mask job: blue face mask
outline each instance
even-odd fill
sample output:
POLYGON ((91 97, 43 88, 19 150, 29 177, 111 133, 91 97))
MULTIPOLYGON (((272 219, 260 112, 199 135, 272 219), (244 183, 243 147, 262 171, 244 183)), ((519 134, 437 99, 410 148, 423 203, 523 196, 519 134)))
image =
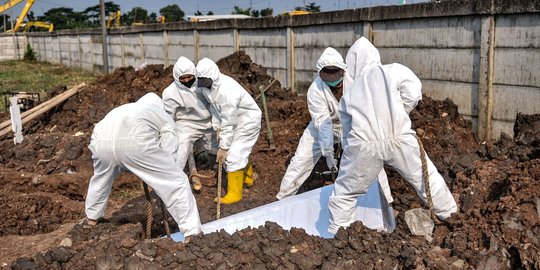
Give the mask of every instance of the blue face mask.
POLYGON ((324 83, 331 87, 335 87, 340 84, 343 78, 341 78, 335 81, 324 81, 324 83))

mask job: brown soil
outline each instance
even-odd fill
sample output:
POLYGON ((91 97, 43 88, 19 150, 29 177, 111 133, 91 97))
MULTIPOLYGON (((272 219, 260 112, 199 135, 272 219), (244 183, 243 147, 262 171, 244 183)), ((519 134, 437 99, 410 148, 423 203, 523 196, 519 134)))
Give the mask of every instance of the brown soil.
MULTIPOLYGON (((160 93, 172 80, 172 66, 150 65, 145 69, 137 72, 131 67, 117 69, 112 74, 104 76, 55 109, 26 126, 26 135, 24 143, 13 147, 11 138, 0 139, 0 203, 0 236, 3 246, 0 250, 2 268, 27 269, 87 269, 155 268, 240 269, 286 268, 359 269, 366 265, 372 269, 505 269, 540 269, 540 184, 540 115, 519 115, 516 121, 514 139, 507 136, 496 142, 478 143, 471 130, 471 123, 460 116, 456 106, 449 100, 435 101, 425 97, 411 116, 416 130, 422 139, 425 149, 444 177, 461 209, 448 223, 436 225, 432 242, 410 234, 403 217, 406 210, 423 206, 413 190, 394 170, 388 169, 395 207, 399 212, 396 232, 389 234, 369 230, 358 222, 347 229, 341 229, 335 239, 323 239, 306 235, 300 228, 287 231, 270 222, 260 228, 243 230, 232 235, 223 232, 193 237, 185 244, 165 239, 144 240, 146 216, 145 201, 139 178, 125 173, 114 184, 105 221, 92 228, 72 224, 84 217, 84 200, 88 183, 93 171, 89 151, 87 147, 94 124, 114 107, 137 99, 148 92, 160 93)), ((241 203, 220 207, 223 217, 274 201, 289 158, 293 155, 299 139, 310 118, 304 97, 293 97, 276 82, 267 91, 270 123, 277 148, 271 151, 264 120, 259 139, 250 157, 260 178, 253 187, 245 190, 241 203)), ((217 62, 223 72, 234 77, 256 97, 261 86, 266 87, 272 79, 261 66, 252 63, 248 56, 240 52, 217 62)), ((216 192, 215 180, 205 180, 203 190, 195 194, 203 223, 215 220, 216 205, 212 202, 216 192)), ((160 210, 155 207, 152 237, 158 237, 164 234, 160 210)), ((313 178, 304 189, 320 186, 326 179, 313 178)), ((323 161, 319 169, 325 170, 323 161)))

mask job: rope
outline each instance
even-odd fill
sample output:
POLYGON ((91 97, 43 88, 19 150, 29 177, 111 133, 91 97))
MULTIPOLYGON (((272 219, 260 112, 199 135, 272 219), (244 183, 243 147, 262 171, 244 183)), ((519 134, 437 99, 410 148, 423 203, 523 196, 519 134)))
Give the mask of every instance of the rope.
POLYGON ((198 177, 202 179, 208 180, 214 178, 216 174, 215 170, 214 172, 210 173, 212 174, 207 175, 201 174, 197 172, 194 172, 190 173, 190 181, 194 176, 197 177, 198 177))
POLYGON ((432 199, 430 185, 428 169, 425 151, 422 143, 419 137, 417 136, 416 136, 419 146, 421 162, 422 162, 422 171, 427 199, 428 209, 430 212, 431 217, 436 224, 440 223, 439 219, 436 217, 433 206, 433 201, 432 199))
POLYGON ((144 181, 143 183, 143 187, 145 195, 147 201, 146 208, 147 214, 146 233, 146 238, 151 238, 151 229, 153 221, 153 208, 149 191, 148 186, 144 181))
POLYGON ((219 161, 218 164, 218 175, 217 194, 217 208, 216 219, 220 219, 220 214, 221 196, 221 192, 222 174, 222 161, 219 161))
POLYGON ((160 198, 160 205, 164 221, 166 233, 169 239, 170 237, 171 239, 171 234, 169 224, 168 222, 166 209, 164 204, 162 200, 160 198))

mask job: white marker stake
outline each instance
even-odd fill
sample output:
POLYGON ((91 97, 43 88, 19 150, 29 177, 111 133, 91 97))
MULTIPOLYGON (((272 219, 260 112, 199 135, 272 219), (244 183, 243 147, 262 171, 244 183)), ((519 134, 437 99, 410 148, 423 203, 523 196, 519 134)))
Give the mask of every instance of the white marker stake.
POLYGON ((22 142, 23 140, 22 129, 22 125, 20 109, 17 103, 17 97, 11 97, 10 100, 11 105, 10 108, 11 118, 12 130, 14 133, 14 143, 17 144, 22 142))

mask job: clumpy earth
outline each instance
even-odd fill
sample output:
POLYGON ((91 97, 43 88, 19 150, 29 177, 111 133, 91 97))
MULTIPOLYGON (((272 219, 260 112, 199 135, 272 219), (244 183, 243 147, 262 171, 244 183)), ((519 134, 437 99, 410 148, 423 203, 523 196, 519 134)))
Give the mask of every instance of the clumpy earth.
MULTIPOLYGON (((315 269, 540 269, 540 184, 540 115, 517 115, 514 138, 505 135, 495 142, 481 142, 475 139, 470 122, 459 115, 458 109, 450 100, 438 101, 425 97, 411 114, 414 126, 428 154, 444 177, 458 204, 459 212, 451 217, 448 222, 436 225, 431 242, 420 236, 412 236, 404 220, 404 211, 423 206, 413 189, 392 168, 387 168, 394 199, 393 208, 398 211, 396 230, 390 234, 373 231, 356 222, 346 229, 340 229, 335 239, 324 239, 307 235, 302 229, 284 230, 271 221, 258 228, 249 228, 230 235, 222 231, 193 237, 186 243, 177 243, 161 236, 165 235, 162 213, 156 205, 153 210, 154 222, 151 229, 152 239, 146 239, 146 202, 140 180, 132 174, 124 173, 114 183, 105 220, 93 228, 76 223, 84 217, 84 201, 89 180, 93 171, 88 145, 93 126, 115 107, 136 100, 147 92, 160 92, 172 82, 172 66, 150 65, 136 72, 132 67, 116 69, 113 73, 102 77, 62 104, 26 125, 25 138, 22 144, 14 146, 9 135, 0 139, 0 243, 0 261, 2 268, 23 269, 156 269, 160 268, 183 269, 315 269)), ((299 139, 310 118, 304 96, 293 96, 276 81, 266 91, 269 120, 276 148, 271 149, 264 118, 259 139, 250 157, 260 177, 253 187, 244 190, 243 199, 240 203, 220 207, 222 217, 273 202, 289 159, 293 156, 299 139)), ((255 97, 273 81, 264 68, 252 62, 247 54, 239 52, 218 61, 221 71, 236 79, 255 97)), ((202 224, 215 219, 216 207, 213 201, 217 191, 215 178, 203 180, 203 190, 194 193, 199 208, 202 224)), ((313 174, 301 190, 318 187, 330 181, 313 174)), ((315 170, 326 170, 323 160, 315 170)), ((260 97, 256 101, 263 108, 260 97)))

